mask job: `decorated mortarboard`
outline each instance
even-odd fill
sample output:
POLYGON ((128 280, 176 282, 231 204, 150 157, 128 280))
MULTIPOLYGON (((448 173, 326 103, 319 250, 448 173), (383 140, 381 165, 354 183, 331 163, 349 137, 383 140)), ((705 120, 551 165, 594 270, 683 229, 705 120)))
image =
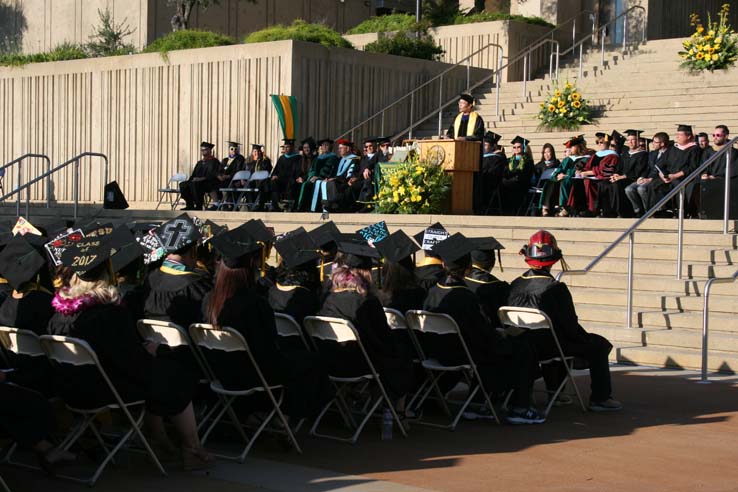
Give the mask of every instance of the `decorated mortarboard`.
POLYGON ((11 231, 13 235, 21 235, 32 234, 40 236, 43 234, 35 226, 28 221, 22 217, 19 217, 16 222, 11 231))
POLYGON ((468 255, 473 251, 474 247, 473 243, 463 235, 460 233, 456 233, 447 239, 433 246, 433 253, 440 257, 447 266, 453 266, 461 259, 468 255))
POLYGON ((275 246, 276 250, 282 258, 282 262, 286 268, 292 269, 307 264, 313 264, 323 256, 318 252, 318 248, 314 243, 305 229, 301 227, 282 236, 276 241, 275 246))
POLYGON ((44 246, 49 256, 57 267, 62 264, 62 255, 64 251, 73 245, 82 240, 85 236, 81 228, 76 229, 68 229, 57 235, 52 237, 51 241, 47 242, 44 246))
POLYGON ((334 145, 334 140, 333 140, 329 138, 323 138, 317 142, 319 146, 325 143, 332 145, 333 143, 334 145))
POLYGON ((643 131, 642 130, 628 129, 626 130, 625 131, 625 135, 630 136, 634 136, 638 138, 639 138, 641 133, 643 133, 643 131))
POLYGON ((520 136, 516 136, 512 141, 511 139, 511 144, 515 144, 518 143, 525 147, 529 146, 530 141, 520 136))
POLYGON ((198 224, 203 243, 210 241, 214 237, 223 233, 229 229, 225 226, 221 226, 215 223, 208 219, 203 222, 198 224))
POLYGON ((470 104, 474 104, 474 98, 471 94, 465 93, 463 93, 459 95, 459 99, 462 100, 463 100, 470 104))
POLYGON ((62 254, 62 264, 74 271, 77 275, 86 280, 91 280, 97 278, 103 269, 97 267, 102 267, 112 255, 112 249, 110 245, 108 236, 101 237, 84 238, 65 250, 62 254))
POLYGON ((25 283, 32 280, 46 264, 46 259, 39 247, 34 245, 21 235, 17 235, 11 239, 0 254, 0 276, 5 279, 13 289, 18 290, 25 283))
POLYGON ((176 218, 168 221, 164 223, 153 231, 160 241, 167 253, 175 253, 195 244, 202 238, 199 229, 188 214, 184 213, 176 218))
POLYGON ((380 242, 387 238, 390 234, 385 221, 380 221, 380 222, 370 225, 361 229, 356 232, 360 235, 367 241, 375 244, 380 242))
POLYGON ((225 143, 227 143, 229 147, 241 147, 241 143, 236 142, 232 141, 228 141, 225 143))
POLYGON ((391 234, 384 240, 374 245, 382 256, 388 261, 399 262, 417 252, 420 248, 403 230, 397 230, 391 234))
POLYGON ((308 233, 315 244, 322 250, 329 249, 332 243, 336 243, 340 238, 340 232, 333 221, 328 221, 312 230, 308 233))
POLYGON ((356 268, 370 270, 373 265, 373 259, 381 258, 379 252, 374 248, 366 244, 362 244, 351 242, 340 242, 338 245, 338 249, 342 254, 342 263, 351 268, 356 268))
POLYGON ((212 149, 214 146, 214 144, 204 141, 202 143, 201 141, 200 148, 203 149, 212 149))
POLYGON ((474 249, 471 251, 472 262, 487 263, 494 260, 496 250, 498 256, 500 269, 502 270, 501 259, 501 255, 500 253, 501 249, 505 249, 503 245, 493 237, 489 236, 487 237, 473 238, 469 238, 469 240, 472 244, 474 249))
POLYGON ((498 143, 502 136, 491 131, 487 131, 489 132, 486 132, 483 138, 484 141, 494 145, 498 143))
POLYGON ((143 250, 143 258, 146 265, 158 261, 166 255, 167 251, 158 236, 154 234, 153 229, 151 230, 138 230, 134 231, 134 237, 143 250))
POLYGON ((212 239, 211 244, 214 250, 219 253, 224 264, 229 268, 243 268, 249 264, 249 258, 262 249, 262 244, 243 230, 234 229, 218 236, 212 239))
POLYGON ((127 227, 116 227, 107 239, 110 246, 114 251, 112 255, 111 262, 112 269, 114 273, 119 271, 140 257, 144 256, 144 249, 137 241, 135 237, 127 227))
POLYGON ((106 223, 102 224, 97 224, 83 229, 84 237, 101 237, 106 236, 112 234, 115 226, 111 223, 106 223))
POLYGON ((438 221, 436 223, 427 228, 415 235, 413 237, 423 250, 431 252, 434 245, 448 238, 450 234, 448 232, 438 221))
POLYGON ((678 124, 677 127, 677 131, 682 132, 691 133, 689 134, 693 133, 693 130, 691 125, 683 124, 678 124))

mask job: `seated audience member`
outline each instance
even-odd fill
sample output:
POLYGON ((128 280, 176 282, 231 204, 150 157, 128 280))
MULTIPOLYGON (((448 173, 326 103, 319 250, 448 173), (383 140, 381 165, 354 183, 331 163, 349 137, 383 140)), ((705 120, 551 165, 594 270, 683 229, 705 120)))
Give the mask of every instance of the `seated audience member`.
MULTIPOLYGON (((217 186, 220 188, 229 186, 232 179, 237 172, 245 170, 246 166, 246 162, 244 157, 240 152, 240 148, 241 144, 237 142, 228 141, 228 156, 222 160, 219 174, 217 176, 217 186)), ((219 203, 215 203, 209 208, 213 210, 217 209, 219 203)), ((219 196, 219 200, 224 197, 219 196)))
POLYGON ((375 243, 376 248, 385 260, 382 271, 382 285, 379 291, 378 296, 384 307, 394 309, 403 314, 410 310, 422 309, 426 293, 425 289, 420 286, 415 275, 415 268, 414 256, 416 252, 420 250, 416 243, 401 230, 394 232, 380 242, 375 243))
POLYGON ((317 247, 320 256, 320 260, 317 269, 321 286, 321 303, 330 290, 331 284, 330 278, 333 271, 336 266, 337 245, 342 235, 333 221, 328 221, 308 232, 310 238, 317 247))
POLYGON ((664 132, 659 132, 654 135, 651 143, 652 149, 648 155, 648 166, 644 177, 637 178, 635 182, 628 185, 625 189, 625 193, 632 206, 635 217, 639 217, 648 210, 649 206, 648 197, 648 189, 654 178, 658 176, 657 166, 664 166, 670 148, 669 143, 669 136, 664 132))
POLYGON ((576 137, 572 137, 564 144, 568 154, 564 159, 559 166, 554 169, 552 179, 546 182, 544 185, 540 203, 542 216, 552 216, 557 206, 559 210, 555 215, 564 217, 569 215, 566 207, 577 169, 583 167, 584 163, 588 157, 584 152, 586 148, 586 143, 582 135, 576 137))
POLYGON ((610 136, 599 131, 596 135, 596 144, 598 149, 588 160, 582 169, 575 172, 575 178, 580 178, 575 181, 567 203, 569 210, 582 217, 593 217, 599 214, 598 192, 599 188, 599 182, 608 180, 616 171, 619 161, 619 156, 614 150, 610 149, 610 136))
POLYGON ((415 271, 415 275, 419 285, 426 291, 435 286, 438 281, 445 277, 445 272, 441 258, 436 255, 432 248, 435 244, 446 239, 450 235, 441 224, 437 222, 414 236, 415 241, 420 245, 424 253, 424 259, 421 264, 416 267, 415 271))
POLYGON ((377 150, 377 137, 370 137, 364 140, 363 154, 360 160, 356 171, 349 181, 356 204, 355 209, 360 212, 367 212, 371 209, 367 206, 373 199, 378 190, 379 180, 377 179, 381 174, 378 167, 380 154, 377 150))
MULTIPOLYGON (((442 260, 447 276, 430 289, 424 305, 425 310, 449 315, 456 323, 481 377, 486 390, 491 393, 501 394, 510 389, 514 390, 506 420, 512 424, 536 424, 545 422, 545 417, 539 414, 531 405, 531 389, 538 369, 530 349, 525 341, 499 337, 495 328, 484 319, 477 295, 468 288, 464 279, 471 269, 471 252, 475 246, 461 234, 457 233, 433 247, 442 260)), ((454 351, 454 345, 436 338, 424 337, 421 341, 427 356, 436 358, 442 363, 450 365, 465 363, 460 346, 454 351)), ((488 416, 492 411, 478 413, 467 417, 475 418, 488 416)))
POLYGON ((340 139, 336 142, 338 145, 338 152, 340 160, 335 174, 321 183, 319 190, 317 186, 314 193, 319 192, 319 198, 322 202, 324 211, 337 212, 344 212, 352 210, 355 204, 354 194, 351 185, 357 177, 359 170, 360 157, 353 152, 353 143, 344 139, 340 139))
MULTIPOLYGON (((591 393, 588 407, 593 411, 614 411, 622 409, 622 405, 611 397, 612 392, 608 356, 613 346, 602 336, 586 332, 578 322, 575 308, 571 294, 566 284, 556 281, 550 271, 552 266, 563 257, 553 235, 546 231, 542 230, 532 235, 528 243, 521 251, 531 269, 512 282, 507 304, 513 306, 539 309, 547 314, 552 322, 554 330, 565 355, 578 357, 588 362, 591 379, 591 393)), ((525 334, 534 350, 538 360, 546 360, 559 355, 553 336, 547 330, 534 330, 525 334)), ((547 388, 556 388, 561 380, 553 381, 547 378, 547 388)))
POLYGON ((471 252, 471 268, 469 272, 464 278, 467 287, 477 295, 485 319, 494 327, 500 327, 497 311, 501 306, 505 305, 510 285, 505 281, 497 279, 491 272, 495 265, 495 253, 499 254, 500 250, 505 248, 494 238, 490 236, 485 238, 470 238, 469 240, 474 248, 471 252))
MULTIPOLYGON (((257 291, 256 280, 262 255, 260 241, 250 236, 246 229, 238 228, 213 238, 212 246, 221 256, 216 275, 214 288, 203 303, 207 322, 215 326, 232 328, 242 334, 268 384, 284 384, 286 389, 284 409, 286 415, 293 419, 312 417, 331 396, 330 385, 317 357, 303 350, 290 351, 279 348, 274 313, 268 302, 257 291)), ((260 384, 243 351, 229 354, 206 354, 209 364, 226 389, 246 389, 260 384)))
POLYGON ((701 132, 696 135, 696 139, 699 150, 700 158, 700 162, 702 162, 708 158, 711 152, 709 136, 705 132, 701 132))
MULTIPOLYGON (((492 209, 500 206, 493 201, 496 195, 499 197, 500 189, 499 189, 507 164, 507 160, 498 143, 502 136, 488 131, 483 138, 483 147, 482 164, 478 173, 475 174, 474 183, 474 210, 477 215, 486 215, 490 213, 492 209)), ((498 209, 497 213, 503 212, 498 209)))
MULTIPOLYGON (((147 410, 146 424, 154 445, 171 453, 177 449, 167 436, 162 417, 169 417, 179 434, 183 462, 186 471, 209 467, 213 458, 200 446, 192 403, 197 380, 196 374, 175 360, 157 356, 157 343, 141 344, 137 334, 135 321, 126 307, 121 304, 121 297, 111 278, 109 259, 114 247, 104 238, 86 238, 62 253, 62 263, 74 271, 68 286, 58 290, 52 302, 56 311, 49 324, 51 334, 61 334, 85 340, 95 352, 102 366, 124 401, 146 400, 147 410), (65 329, 64 334, 57 331, 58 327, 65 329)), ((60 395, 68 405, 94 408, 110 402, 99 378, 83 366, 79 368, 64 367, 56 384, 60 395)))
POLYGON ((144 273, 143 250, 127 227, 118 227, 112 233, 118 245, 117 252, 111 257, 111 265, 117 287, 120 293, 123 304, 129 308, 132 316, 135 320, 144 319, 144 312, 145 292, 143 284, 144 273))
POLYGON ((295 206, 298 207, 299 198, 302 187, 314 162, 318 155, 317 148, 317 144, 312 137, 308 137, 301 142, 299 154, 300 154, 300 174, 296 181, 299 185, 295 206))
MULTIPOLYGON (((342 255, 342 264, 335 268, 331 276, 331 288, 319 315, 346 319, 353 324, 368 355, 399 412, 404 413, 404 398, 412 386, 412 359, 406 358, 388 326, 381 302, 373 292, 371 273, 373 259, 379 258, 378 252, 367 244, 353 243, 339 243, 338 248, 342 255)), ((322 355, 331 375, 344 375, 348 377, 366 373, 367 369, 357 347, 317 341, 322 355)))
POLYGON ((523 205, 527 197, 529 187, 534 170, 532 158, 530 154, 529 141, 523 137, 517 136, 512 141, 512 156, 508 159, 508 164, 504 171, 501 184, 501 188, 503 211, 505 215, 516 215, 518 211, 523 205))
POLYGON ((541 160, 534 166, 534 177, 532 184, 537 184, 543 172, 549 169, 554 169, 560 166, 560 161, 557 159, 555 149, 551 143, 545 143, 543 146, 541 160))
POLYGON ((219 185, 218 176, 220 172, 221 164, 212 154, 213 144, 203 141, 200 145, 201 157, 203 158, 197 162, 188 180, 184 181, 179 184, 181 195, 186 204, 185 210, 202 210, 204 202, 205 195, 211 193, 215 194, 219 185))
POLYGON ((249 170, 252 174, 260 171, 266 171, 271 172, 273 167, 270 158, 265 155, 261 144, 252 144, 252 149, 250 155, 246 161, 244 170, 249 170))
POLYGON ((294 151, 294 139, 283 139, 283 153, 278 160, 270 178, 271 208, 274 212, 280 210, 279 203, 281 198, 284 197, 294 204, 298 199, 303 177, 301 167, 302 162, 299 154, 294 151))
MULTIPOLYGON (((729 128, 725 125, 717 125, 712 135, 714 144, 710 147, 711 153, 703 158, 702 162, 706 161, 711 155, 720 151, 727 145, 730 139, 729 128)), ((726 168, 725 157, 716 161, 709 167, 705 170, 701 176, 701 180, 710 180, 719 178, 724 179, 726 168)), ((738 177, 738 151, 735 147, 729 150, 730 156, 730 175, 732 179, 738 177)))
POLYGON ((392 158, 391 145, 391 140, 387 137, 381 137, 377 140, 377 144, 379 147, 379 153, 378 162, 381 163, 390 162, 392 158))
POLYGON ((203 318, 201 310, 202 299, 213 286, 209 275, 197 270, 195 253, 198 241, 202 238, 199 231, 188 215, 184 214, 163 224, 154 230, 154 234, 160 239, 166 250, 167 254, 160 268, 151 272, 146 280, 144 310, 145 317, 172 322, 186 328, 193 323, 201 322, 203 318))
POLYGON ((627 187, 648 175, 648 152, 641 149, 638 132, 629 131, 626 140, 627 149, 621 153, 619 164, 614 174, 607 180, 599 181, 599 204, 604 217, 632 217, 633 211, 630 200, 627 199, 626 192, 627 187))
POLYGON ((655 167, 656 174, 651 174, 652 181, 648 184, 647 193, 648 202, 647 209, 656 205, 671 189, 679 184, 683 178, 690 174, 699 166, 700 149, 694 140, 691 126, 679 124, 675 137, 676 143, 667 153, 665 161, 659 162, 655 167))
POLYGON ((322 210, 322 202, 320 198, 322 187, 326 180, 335 175, 338 168, 339 160, 338 155, 333 152, 334 141, 330 139, 324 138, 318 142, 319 148, 319 154, 313 161, 300 191, 299 206, 299 211, 318 211, 322 210))
POLYGON ((625 149, 626 140, 626 136, 623 135, 616 130, 613 130, 610 135, 610 148, 620 155, 622 155, 625 149))

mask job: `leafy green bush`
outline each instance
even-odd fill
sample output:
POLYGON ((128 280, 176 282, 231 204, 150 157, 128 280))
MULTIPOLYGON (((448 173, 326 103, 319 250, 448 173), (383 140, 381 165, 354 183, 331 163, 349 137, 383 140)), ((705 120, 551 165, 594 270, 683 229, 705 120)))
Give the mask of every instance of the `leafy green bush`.
POLYGON ((124 42, 125 38, 132 34, 136 30, 130 28, 126 23, 125 17, 120 24, 116 24, 109 9, 98 10, 101 25, 94 28, 94 32, 86 46, 87 51, 94 57, 123 55, 133 53, 137 50, 132 44, 124 42))
POLYGON ((365 46, 364 50, 370 52, 381 53, 430 60, 439 60, 444 51, 440 46, 436 45, 433 39, 426 34, 422 34, 417 37, 409 36, 403 31, 390 36, 381 35, 378 40, 365 46))
POLYGON ((454 24, 456 16, 462 13, 459 8, 459 4, 458 0, 423 0, 423 13, 422 18, 428 20, 432 26, 438 26, 454 24))
POLYGON ((310 24, 301 19, 296 19, 290 26, 277 25, 249 34, 243 42, 248 43, 266 42, 282 40, 296 40, 317 43, 327 47, 332 47, 353 48, 352 44, 343 38, 340 33, 322 24, 310 24))
POLYGON ((358 34, 399 31, 414 31, 418 30, 418 26, 415 20, 415 15, 396 13, 394 14, 372 17, 362 22, 348 31, 347 34, 358 34))
POLYGON ((181 30, 168 33, 162 37, 157 39, 147 46, 142 52, 147 53, 157 52, 164 53, 178 50, 199 48, 232 45, 238 42, 233 38, 216 33, 207 31, 193 30, 181 30))
POLYGON ((483 22, 503 20, 510 20, 552 28, 556 27, 552 24, 539 17, 529 17, 517 15, 512 15, 500 12, 490 12, 484 11, 475 14, 467 15, 460 13, 456 16, 453 23, 456 24, 462 24, 483 22))
POLYGON ((32 63, 51 62, 57 61, 72 60, 88 58, 89 56, 83 46, 70 43, 64 43, 59 45, 51 51, 47 52, 24 55, 16 53, 6 54, 0 54, 0 65, 5 66, 21 66, 32 63))

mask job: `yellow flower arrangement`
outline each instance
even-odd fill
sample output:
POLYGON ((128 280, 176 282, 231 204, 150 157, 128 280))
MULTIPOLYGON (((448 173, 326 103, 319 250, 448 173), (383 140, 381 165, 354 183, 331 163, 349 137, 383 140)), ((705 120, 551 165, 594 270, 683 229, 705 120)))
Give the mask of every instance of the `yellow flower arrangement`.
POLYGON ((416 156, 412 156, 408 162, 400 164, 384 173, 381 179, 380 188, 376 198, 376 209, 379 213, 420 214, 445 213, 451 182, 451 175, 444 172, 441 166, 435 165, 419 160, 416 156))
POLYGON ((540 109, 537 118, 540 122, 540 127, 547 129, 575 129, 583 124, 591 122, 590 117, 590 109, 588 103, 577 89, 575 85, 567 81, 562 87, 554 86, 549 94, 544 101, 539 105, 540 109))
POLYGON ((695 29, 694 33, 682 43, 683 50, 678 53, 683 60, 682 67, 694 72, 705 70, 725 69, 733 66, 738 58, 738 36, 728 22, 728 17, 730 5, 725 3, 718 14, 718 21, 713 21, 708 13, 707 28, 703 25, 698 15, 693 13, 690 17, 690 23, 695 29))

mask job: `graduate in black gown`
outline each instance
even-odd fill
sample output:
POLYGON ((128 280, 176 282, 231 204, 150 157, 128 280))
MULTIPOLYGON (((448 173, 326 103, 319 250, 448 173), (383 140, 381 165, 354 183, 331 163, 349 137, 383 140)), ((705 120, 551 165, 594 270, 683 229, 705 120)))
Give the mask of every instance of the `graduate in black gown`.
POLYGON ((464 279, 467 287, 477 295, 485 319, 494 327, 501 327, 497 313, 498 309, 506 303, 509 287, 508 282, 497 279, 491 272, 495 265, 495 252, 499 255, 499 251, 505 248, 494 238, 490 237, 469 239, 474 248, 471 253, 471 269, 464 279))
POLYGON ((168 252, 160 268, 150 273, 145 282, 146 296, 144 306, 144 317, 172 322, 186 328, 193 323, 201 322, 203 318, 201 307, 203 297, 212 289, 212 281, 206 273, 196 270, 196 261, 195 252, 197 244, 201 237, 199 230, 186 214, 166 222, 153 231, 159 237, 168 252))
POLYGON ((196 163, 191 175, 187 180, 182 182, 179 186, 182 198, 186 201, 186 206, 185 210, 202 210, 204 202, 204 195, 210 193, 215 193, 218 186, 218 175, 221 170, 221 163, 212 155, 213 144, 208 142, 203 141, 200 145, 201 155, 202 159, 196 163))
POLYGON ((317 247, 318 251, 321 256, 317 265, 318 277, 321 284, 320 298, 321 304, 330 291, 331 283, 330 278, 334 268, 336 265, 335 261, 337 253, 337 244, 341 238, 341 234, 337 227, 333 221, 328 221, 308 232, 310 238, 317 247))
MULTIPOLYGON (((477 295, 468 288, 464 279, 471 267, 471 252, 475 246, 460 233, 457 233, 433 247, 442 259, 447 276, 430 289, 424 305, 424 310, 450 315, 457 324, 470 354, 476 365, 486 390, 490 393, 503 393, 510 389, 515 390, 511 399, 511 407, 506 418, 511 424, 532 424, 543 423, 546 419, 531 406, 530 391, 538 371, 533 354, 526 341, 500 337, 495 328, 485 320, 477 295)), ((420 338, 427 356, 436 358, 444 364, 451 365, 467 363, 460 344, 436 336, 420 338)), ((479 413, 468 417, 477 418, 491 415, 491 409, 479 413)))
POLYGON ((609 179, 598 182, 599 188, 599 203, 604 217, 632 217, 634 213, 632 205, 625 192, 626 188, 641 178, 647 177, 649 173, 648 152, 640 146, 640 131, 627 129, 625 141, 627 147, 620 155, 620 160, 615 172, 609 179))
MULTIPOLYGON (((591 379, 591 392, 589 408, 594 411, 614 411, 622 409, 622 405, 611 397, 612 392, 608 356, 613 346, 602 336, 586 332, 579 323, 572 297, 566 284, 556 281, 550 272, 552 266, 562 258, 562 251, 558 248, 555 238, 547 231, 541 230, 532 235, 528 243, 522 250, 526 262, 532 268, 512 282, 506 305, 538 309, 544 311, 552 321, 554 329, 565 355, 578 357, 588 362, 591 379)), ((539 361, 559 356, 552 334, 545 330, 534 330, 525 334, 534 350, 539 361)), ((558 376, 543 372, 548 390, 555 389, 566 374, 559 371, 558 376)))
POLYGON ((415 268, 415 275, 419 285, 426 291, 435 286, 438 281, 445 277, 445 273, 442 260, 433 252, 432 247, 439 242, 447 238, 449 234, 443 226, 437 222, 414 236, 415 241, 420 245, 424 252, 424 260, 415 268))
POLYGON ((528 195, 528 191, 534 171, 534 165, 532 159, 529 154, 529 141, 523 137, 517 136, 512 140, 512 154, 504 171, 501 184, 502 204, 504 215, 516 215, 523 205, 528 195))
POLYGON ((691 125, 679 125, 675 137, 675 144, 667 150, 665 158, 660 161, 649 177, 653 178, 648 186, 647 199, 648 203, 646 209, 650 209, 670 191, 673 187, 677 186, 682 179, 687 176, 699 166, 700 148, 694 141, 691 125))
MULTIPOLYGON (((154 443, 163 449, 173 451, 177 449, 169 439, 163 426, 163 417, 168 417, 178 432, 182 448, 181 453, 185 468, 191 470, 209 467, 213 458, 201 447, 197 432, 192 400, 197 382, 197 374, 175 360, 159 356, 157 343, 141 344, 136 329, 135 321, 121 301, 120 293, 114 284, 109 259, 115 248, 106 237, 84 239, 62 253, 62 263, 74 271, 68 286, 58 290, 52 302, 56 312, 49 323, 49 332, 78 338, 87 342, 95 352, 102 366, 124 401, 146 400, 146 425, 154 443), (61 334, 57 330, 61 327, 67 331, 61 334)), ((55 367, 55 386, 67 405, 94 408, 112 403, 111 396, 94 368, 87 366, 66 366, 55 367)))
POLYGON ((481 141, 484 135, 484 122, 481 116, 474 109, 474 96, 463 93, 459 95, 458 107, 459 112, 447 130, 446 137, 454 139, 476 141, 481 141))
POLYGON ((420 286, 415 274, 416 269, 414 259, 415 253, 420 250, 419 246, 400 229, 374 245, 384 259, 382 274, 383 282, 378 294, 383 306, 387 308, 395 309, 404 315, 407 311, 422 309, 427 290, 420 286))
MULTIPOLYGON (((217 175, 217 184, 218 188, 228 187, 232 179, 237 172, 245 170, 246 166, 246 161, 244 157, 240 152, 241 144, 237 142, 228 141, 228 155, 221 162, 220 169, 217 175)), ((218 192, 219 199, 223 198, 220 192, 218 192)), ((213 207, 217 207, 218 204, 213 203, 213 207)))
POLYGON ((474 210, 477 215, 485 215, 489 214, 494 210, 500 213, 498 202, 493 200, 494 195, 499 193, 499 187, 507 164, 507 160, 498 143, 502 136, 488 130, 483 139, 483 149, 482 162, 479 172, 475 173, 474 186, 474 210))
MULTIPOLYGON (((261 263, 261 244, 241 227, 218 236, 212 240, 212 246, 221 256, 216 276, 215 286, 204 303, 207 322, 217 326, 233 328, 244 337, 268 384, 285 384, 286 396, 284 406, 285 414, 294 419, 312 417, 332 396, 331 389, 327 376, 317 356, 304 350, 288 350, 279 347, 274 312, 267 301, 256 292, 256 274, 261 263)), ((245 353, 241 352, 223 353, 206 352, 207 362, 226 389, 247 389, 261 384, 245 353)))
POLYGON ((362 212, 366 212, 370 210, 367 203, 372 201, 377 191, 377 176, 379 160, 382 155, 378 150, 377 145, 377 137, 369 137, 363 141, 363 155, 359 163, 358 170, 355 174, 351 184, 356 203, 356 209, 362 212))
POLYGON ((111 266, 122 301, 129 309, 134 319, 138 320, 144 318, 144 306, 146 293, 143 284, 144 272, 143 249, 136 240, 128 227, 118 227, 113 231, 111 240, 115 241, 117 246, 115 254, 111 257, 111 266))
MULTIPOLYGON (((372 260, 379 257, 376 250, 368 245, 355 243, 340 243, 338 247, 343 257, 341 265, 334 269, 331 278, 331 290, 322 307, 319 315, 345 319, 351 322, 356 329, 363 345, 391 398, 396 401, 396 406, 400 411, 404 411, 404 397, 412 387, 412 359, 406 358, 388 326, 381 302, 376 296, 372 287, 371 271, 372 260)), ((338 376, 344 375, 349 377, 364 374, 368 371, 363 357, 355 345, 343 346, 330 341, 317 345, 331 374, 338 376)))
POLYGON ((302 182, 303 175, 301 165, 301 157, 299 153, 295 152, 295 139, 283 139, 283 153, 278 160, 270 178, 270 193, 272 210, 276 211, 280 210, 279 203, 282 197, 292 202, 291 207, 295 207, 298 200, 302 182))

